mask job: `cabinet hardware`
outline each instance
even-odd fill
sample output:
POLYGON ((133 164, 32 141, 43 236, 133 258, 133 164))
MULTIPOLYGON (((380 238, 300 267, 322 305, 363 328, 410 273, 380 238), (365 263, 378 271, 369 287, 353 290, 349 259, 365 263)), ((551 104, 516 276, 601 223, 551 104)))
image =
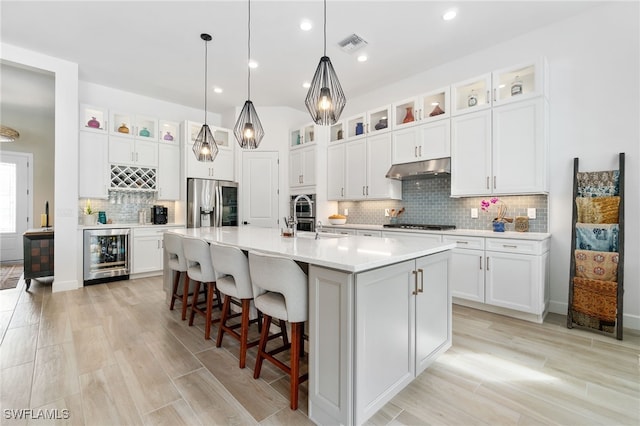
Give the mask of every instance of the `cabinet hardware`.
POLYGON ((490 258, 488 256, 486 259, 486 270, 488 271, 490 269, 489 266, 489 262, 490 258))
POLYGON ((366 123, 366 133, 369 133, 369 123, 366 123))
POLYGON ((480 270, 484 269, 482 267, 482 256, 479 256, 479 260, 480 270))
POLYGON ((366 194, 368 197, 369 192, 368 194, 368 184, 366 187, 366 194))
POLYGON ((417 152, 417 148, 419 147, 415 146, 414 147, 414 157, 418 158, 416 157, 418 157, 417 152))
POLYGON ((423 293, 424 291, 424 270, 420 268, 419 267, 418 271, 420 274, 420 287, 418 290, 419 293, 423 293))
POLYGON ((503 244, 503 247, 506 248, 512 248, 517 249, 518 246, 516 245, 511 245, 503 244))
POLYGON ((493 179, 493 188, 496 189, 496 176, 494 176, 493 179))
POLYGON ((344 197, 344 189, 342 186, 341 191, 341 196, 344 197))
POLYGON ((488 89, 486 92, 486 103, 489 104, 490 102, 490 92, 488 89))
POLYGON ((496 90, 494 87, 493 92, 493 102, 496 102, 497 98, 496 97, 496 90))
POLYGON ((468 241, 456 241, 457 244, 468 244, 468 241))
POLYGON ((422 146, 417 147, 419 148, 419 157, 423 156, 422 155, 422 151, 421 153, 422 149, 422 146))
POLYGON ((362 195, 366 195, 365 192, 365 186, 363 186, 362 189, 362 195))
POLYGON ((423 112, 422 109, 419 109, 418 111, 418 115, 417 115, 421 121, 423 118, 423 114, 422 116, 423 112))
POLYGON ((415 270, 412 271, 412 272, 414 276, 414 290, 412 293, 412 295, 417 295, 418 293, 418 272, 415 270))
POLYGON ((489 176, 487 176, 486 179, 486 189, 490 189, 489 182, 489 176))

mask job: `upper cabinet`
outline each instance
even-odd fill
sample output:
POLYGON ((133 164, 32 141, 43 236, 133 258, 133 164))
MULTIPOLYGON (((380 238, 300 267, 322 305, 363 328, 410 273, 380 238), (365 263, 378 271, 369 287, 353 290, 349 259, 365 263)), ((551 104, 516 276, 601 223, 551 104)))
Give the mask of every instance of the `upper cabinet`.
POLYGON ((80 104, 80 114, 79 118, 80 130, 104 134, 106 134, 108 127, 108 114, 107 109, 100 107, 84 104, 80 104))
POLYGON ((157 118, 141 115, 137 115, 125 112, 111 111, 110 116, 109 129, 109 133, 114 136, 129 138, 135 138, 141 140, 158 141, 158 122, 157 118))
POLYGON ((290 147, 300 146, 299 145, 311 143, 315 143, 318 135, 316 131, 316 124, 311 123, 299 128, 297 128, 290 131, 290 147))
POLYGON ((213 126, 209 126, 215 141, 219 149, 218 154, 213 162, 199 162, 192 151, 193 145, 202 127, 202 123, 189 121, 183 122, 183 139, 185 143, 184 151, 186 160, 185 164, 187 177, 196 178, 215 179, 233 181, 235 180, 235 144, 233 144, 233 139, 232 130, 213 126))
POLYGON ((547 97, 548 93, 548 65, 544 57, 537 60, 505 68, 454 84, 451 89, 452 93, 452 115, 458 115, 468 113, 513 102, 516 102, 534 97, 541 96, 547 97))
POLYGON ((171 144, 178 146, 180 145, 180 126, 178 122, 174 122, 170 121, 160 120, 159 123, 159 141, 164 143, 171 144))
POLYGON ((370 135, 385 133, 391 130, 392 109, 391 105, 386 105, 347 118, 344 122, 345 129, 342 129, 345 139, 350 141, 364 138, 370 135))
POLYGON ((470 80, 454 85, 455 101, 458 106, 470 87, 481 87, 478 82, 492 82, 493 87, 484 91, 484 97, 480 96, 478 105, 461 107, 451 120, 451 196, 505 195, 547 193, 549 185, 548 172, 548 103, 545 86, 546 76, 546 62, 542 59, 537 62, 511 67, 495 72, 483 79, 475 79, 476 85, 470 80))
POLYGON ((450 116, 450 90, 448 86, 427 93, 400 101, 393 104, 393 115, 394 113, 393 126, 394 129, 401 129, 451 117, 450 116))

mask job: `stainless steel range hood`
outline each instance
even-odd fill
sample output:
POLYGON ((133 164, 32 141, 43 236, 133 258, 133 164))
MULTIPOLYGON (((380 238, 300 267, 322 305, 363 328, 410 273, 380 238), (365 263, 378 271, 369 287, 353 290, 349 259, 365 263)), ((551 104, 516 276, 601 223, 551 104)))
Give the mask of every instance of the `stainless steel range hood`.
POLYGON ((450 175, 450 157, 442 158, 416 162, 392 165, 386 175, 387 178, 401 180, 416 179, 434 177, 443 174, 450 175))

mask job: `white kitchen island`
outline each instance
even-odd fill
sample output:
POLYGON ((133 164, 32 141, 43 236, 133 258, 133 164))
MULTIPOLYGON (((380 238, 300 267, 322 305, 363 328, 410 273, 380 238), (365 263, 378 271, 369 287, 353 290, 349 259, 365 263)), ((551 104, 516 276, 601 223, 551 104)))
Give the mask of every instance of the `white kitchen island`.
MULTIPOLYGON (((244 250, 254 250, 284 256, 308 265, 309 291, 309 418, 319 424, 362 424, 409 383, 443 352, 451 346, 451 296, 448 282, 450 251, 456 244, 369 237, 321 234, 317 241, 313 233, 300 232, 295 238, 282 237, 278 229, 245 227, 182 229, 168 231, 181 235, 234 246, 244 250)), ((165 290, 170 293, 170 273, 165 269, 165 290)))

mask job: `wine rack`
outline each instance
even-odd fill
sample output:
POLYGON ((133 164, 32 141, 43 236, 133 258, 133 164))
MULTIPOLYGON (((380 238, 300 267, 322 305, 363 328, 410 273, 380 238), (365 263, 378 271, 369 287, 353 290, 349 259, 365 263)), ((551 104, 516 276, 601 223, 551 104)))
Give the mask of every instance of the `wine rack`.
POLYGON ((157 170, 153 168, 139 167, 119 165, 111 165, 110 182, 110 189, 127 189, 141 191, 157 191, 157 170))

